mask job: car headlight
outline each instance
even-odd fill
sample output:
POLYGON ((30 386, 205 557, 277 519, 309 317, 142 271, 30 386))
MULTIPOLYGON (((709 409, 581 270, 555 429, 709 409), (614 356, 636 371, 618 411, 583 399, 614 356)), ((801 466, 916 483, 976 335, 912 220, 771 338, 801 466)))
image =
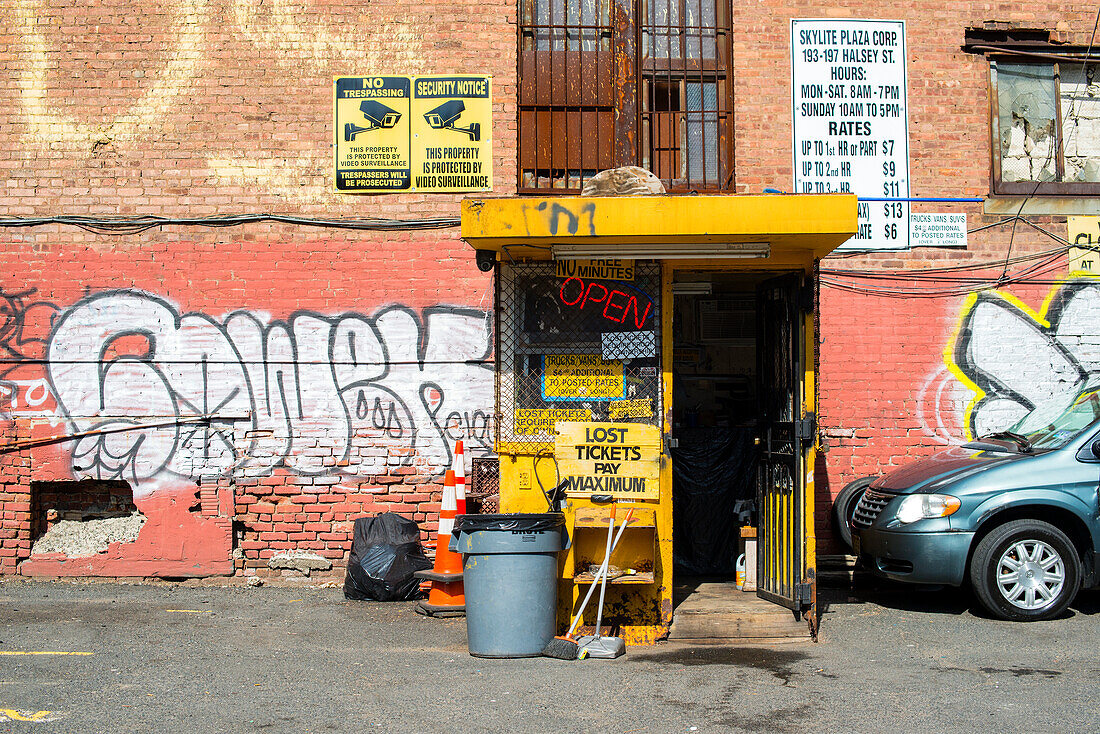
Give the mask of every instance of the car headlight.
POLYGON ((895 518, 904 525, 924 519, 944 517, 949 516, 959 509, 961 503, 959 499, 950 495, 936 494, 913 494, 904 498, 898 507, 895 518))

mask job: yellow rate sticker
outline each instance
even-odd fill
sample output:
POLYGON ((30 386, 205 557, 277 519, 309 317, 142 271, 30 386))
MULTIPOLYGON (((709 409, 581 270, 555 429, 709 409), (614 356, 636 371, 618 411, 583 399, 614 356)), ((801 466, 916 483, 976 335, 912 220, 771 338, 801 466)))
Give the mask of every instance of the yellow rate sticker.
POLYGON ((580 421, 591 420, 591 410, 566 408, 567 409, 516 409, 514 413, 514 435, 530 435, 549 434, 553 432, 557 421, 580 421))
POLYGON ((612 420, 629 417, 648 418, 653 417, 653 408, 651 399, 638 399, 614 401, 609 404, 609 416, 612 420))
POLYGON ((660 432, 657 427, 643 424, 620 424, 597 422, 562 422, 557 423, 557 439, 555 445, 555 455, 565 492, 574 495, 609 494, 616 498, 655 499, 659 497, 660 450, 660 432))
POLYGON ((598 354, 572 354, 568 355, 545 355, 542 394, 544 400, 597 400, 620 399, 626 394, 622 360, 605 360, 598 354))
POLYGON ((1100 272, 1100 217, 1092 216, 1069 216, 1067 226, 1068 234, 1067 238, 1071 245, 1068 255, 1070 272, 1082 271, 1091 272, 1100 272))

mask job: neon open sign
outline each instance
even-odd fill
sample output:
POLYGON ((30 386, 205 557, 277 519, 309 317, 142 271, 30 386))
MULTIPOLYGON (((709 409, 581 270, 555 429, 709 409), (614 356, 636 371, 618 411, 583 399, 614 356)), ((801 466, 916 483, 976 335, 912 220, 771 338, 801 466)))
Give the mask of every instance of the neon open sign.
POLYGON ((617 323, 624 324, 628 316, 632 314, 632 321, 637 329, 642 329, 648 319, 652 306, 652 301, 647 299, 643 311, 637 296, 615 289, 609 289, 597 282, 587 282, 576 276, 564 279, 559 291, 561 302, 566 305, 576 307, 582 310, 603 304, 602 313, 604 318, 617 323))

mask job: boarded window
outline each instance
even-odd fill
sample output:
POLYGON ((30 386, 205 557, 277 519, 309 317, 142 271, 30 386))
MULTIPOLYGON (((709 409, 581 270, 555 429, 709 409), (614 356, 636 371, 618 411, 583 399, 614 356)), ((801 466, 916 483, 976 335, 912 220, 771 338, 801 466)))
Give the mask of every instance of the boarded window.
POLYGON ((1001 194, 1094 195, 1100 192, 1100 79, 1095 79, 1096 65, 1066 62, 1038 64, 997 61, 992 64, 995 95, 995 119, 994 191, 1001 194))
POLYGON ((654 172, 670 191, 724 191, 732 189, 732 77, 730 73, 729 0, 638 0, 612 3, 608 0, 521 0, 520 43, 520 192, 577 191, 598 171, 624 165, 639 165, 654 172))

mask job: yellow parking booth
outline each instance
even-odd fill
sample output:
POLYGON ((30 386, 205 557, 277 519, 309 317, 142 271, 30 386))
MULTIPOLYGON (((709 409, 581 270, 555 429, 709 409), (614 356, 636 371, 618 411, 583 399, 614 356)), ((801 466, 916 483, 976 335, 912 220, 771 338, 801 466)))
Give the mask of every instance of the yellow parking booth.
MULTIPOLYGON (((673 622, 673 572, 729 579, 730 594, 739 593, 732 582, 744 534, 757 538, 756 594, 814 620, 816 616, 813 467, 815 458, 816 263, 857 231, 857 197, 842 194, 511 198, 466 199, 462 206, 462 237, 476 250, 479 268, 496 270, 494 301, 496 450, 500 458, 500 512, 541 512, 560 506, 573 544, 562 560, 558 618, 564 630, 604 557, 612 514, 616 530, 627 522, 610 560, 603 633, 621 635, 628 644, 650 644, 667 635, 673 622)), ((584 625, 595 623, 595 601, 584 611, 584 625)))

